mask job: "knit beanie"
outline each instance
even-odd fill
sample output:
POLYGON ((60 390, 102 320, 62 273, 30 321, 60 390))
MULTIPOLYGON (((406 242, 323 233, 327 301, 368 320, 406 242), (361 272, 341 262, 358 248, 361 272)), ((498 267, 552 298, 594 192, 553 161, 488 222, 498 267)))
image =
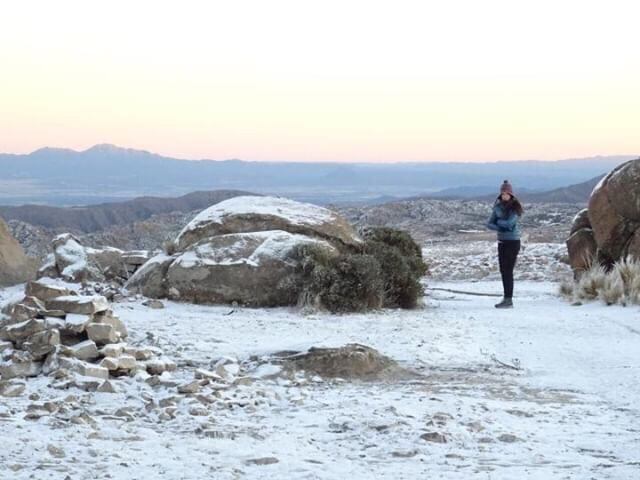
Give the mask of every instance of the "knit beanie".
POLYGON ((504 181, 500 187, 500 194, 507 193, 513 196, 513 190, 512 185, 507 181, 509 180, 504 180, 504 181))

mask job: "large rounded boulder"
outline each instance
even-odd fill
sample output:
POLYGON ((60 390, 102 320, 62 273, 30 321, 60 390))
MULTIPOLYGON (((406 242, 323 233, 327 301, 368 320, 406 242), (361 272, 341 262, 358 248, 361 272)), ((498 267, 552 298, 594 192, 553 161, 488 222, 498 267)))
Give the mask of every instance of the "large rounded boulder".
POLYGON ((597 256, 599 261, 606 265, 610 265, 616 261, 627 256, 632 256, 640 259, 640 243, 637 232, 640 227, 640 159, 635 159, 622 164, 609 173, 596 187, 589 198, 588 215, 594 238, 597 245, 597 256))
POLYGON ((272 306, 291 305, 297 302, 297 289, 296 280, 301 260, 298 254, 303 247, 311 246, 325 252, 329 256, 360 249, 362 241, 348 222, 337 214, 322 207, 281 198, 252 196, 229 199, 213 206, 197 215, 181 232, 173 243, 173 250, 167 255, 150 259, 124 286, 131 291, 137 291, 153 298, 167 297, 172 299, 197 303, 235 303, 248 306, 272 306))

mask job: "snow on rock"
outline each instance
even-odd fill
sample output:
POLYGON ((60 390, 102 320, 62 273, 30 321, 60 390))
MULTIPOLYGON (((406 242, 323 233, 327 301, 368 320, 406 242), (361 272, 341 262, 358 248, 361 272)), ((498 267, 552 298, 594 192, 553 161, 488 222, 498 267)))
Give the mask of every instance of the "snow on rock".
MULTIPOLYGON (((70 284, 56 285, 51 279, 46 282, 29 282, 24 291, 28 294, 20 301, 2 310, 10 313, 0 320, 0 383, 16 377, 33 377, 42 374, 50 375, 53 388, 66 389, 72 386, 86 390, 109 392, 113 390, 112 385, 97 380, 108 380, 111 372, 113 376, 145 374, 148 366, 143 361, 152 361, 159 351, 146 348, 134 348, 122 342, 128 337, 128 331, 123 321, 111 310, 111 306, 105 297, 94 295, 78 295, 79 285, 70 284), (107 368, 97 363, 103 358, 118 350, 113 368, 107 368), (118 349, 109 345, 118 344, 118 349), (99 352, 98 345, 103 346, 99 352)), ((154 373, 159 371, 156 365, 154 373)))
POLYGON ((137 270, 124 285, 125 290, 132 292, 138 292, 148 297, 155 298, 161 298, 167 296, 167 291, 165 277, 170 264, 174 261, 176 257, 161 253, 154 256, 137 269, 137 270))
POLYGON ((294 274, 300 260, 294 254, 298 246, 313 245, 324 249, 330 254, 358 251, 361 241, 350 224, 337 214, 321 207, 280 198, 248 196, 233 198, 215 205, 196 216, 184 229, 173 243, 173 255, 159 255, 146 262, 124 287, 129 291, 142 293, 153 298, 168 298, 199 303, 237 303, 249 306, 272 306, 291 305, 297 303, 294 274))
POLYGON ((175 262, 186 268, 208 265, 227 265, 246 264, 256 267, 260 266, 261 261, 274 261, 291 262, 291 255, 296 247, 304 245, 315 245, 331 251, 336 251, 328 242, 303 235, 290 233, 276 230, 270 231, 221 235, 195 245, 185 252, 177 256, 175 262))
POLYGON ((68 295, 51 298, 46 301, 46 305, 49 310, 60 310, 72 314, 93 314, 107 310, 109 307, 109 303, 105 297, 96 295, 91 296, 68 295))
POLYGON ((394 360, 382 354, 375 349, 362 344, 347 344, 347 345, 335 348, 319 347, 312 347, 306 351, 293 354, 288 352, 283 356, 275 356, 271 361, 278 361, 288 369, 296 371, 302 371, 309 375, 318 375, 322 378, 335 378, 359 380, 376 380, 393 378, 397 380, 403 377, 410 376, 409 372, 403 371, 394 360))
POLYGON ((184 250, 201 239, 222 234, 277 230, 283 230, 294 233, 316 236, 347 245, 358 245, 361 241, 351 226, 338 214, 325 208, 284 198, 251 196, 239 196, 216 204, 197 215, 178 235, 175 242, 179 250, 184 250))
MULTIPOLYGON (((276 216, 294 225, 319 225, 333 220, 336 215, 332 211, 315 205, 298 202, 286 198, 274 197, 246 196, 239 196, 221 202, 203 211, 194 218, 182 231, 186 232, 195 229, 206 223, 216 223, 221 224, 226 216, 233 215, 261 215, 276 216)), ((179 239, 183 232, 178 235, 179 239)))
POLYGON ((53 278, 60 277, 70 282, 111 282, 117 285, 122 285, 150 256, 149 252, 137 250, 128 252, 112 247, 98 248, 84 247, 79 240, 69 233, 65 233, 54 238, 52 242, 53 254, 48 257, 37 273, 40 278, 49 277, 53 278))
POLYGON ((265 239, 254 251, 249 258, 248 261, 258 265, 264 259, 268 260, 275 259, 287 262, 292 262, 291 255, 295 248, 306 245, 311 245, 336 253, 338 252, 333 246, 326 241, 304 235, 290 233, 282 231, 265 232, 265 239))
POLYGON ((70 234, 67 233, 56 236, 52 242, 55 261, 58 270, 63 279, 74 282, 82 280, 82 276, 86 276, 86 272, 88 267, 88 257, 87 253, 78 240, 70 234))

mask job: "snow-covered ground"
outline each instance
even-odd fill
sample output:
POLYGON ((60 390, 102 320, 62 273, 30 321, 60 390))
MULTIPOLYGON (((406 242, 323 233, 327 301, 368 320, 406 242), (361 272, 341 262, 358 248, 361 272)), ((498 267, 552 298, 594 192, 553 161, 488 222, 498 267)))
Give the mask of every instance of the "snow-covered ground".
MULTIPOLYGON (((519 281, 516 285, 516 309, 499 311, 492 307, 497 298, 450 293, 439 288, 497 294, 501 287, 496 280, 430 282, 424 308, 412 311, 391 310, 359 315, 306 314, 292 309, 236 309, 167 303, 165 310, 151 310, 137 300, 113 305, 128 327, 133 343, 156 344, 179 363, 173 378, 178 384, 193 378, 195 368, 207 368, 221 356, 237 357, 249 376, 254 365, 249 359, 284 350, 303 350, 310 346, 339 346, 353 341, 374 347, 419 374, 415 378, 384 382, 349 382, 299 376, 297 380, 263 379, 198 396, 180 395, 170 381, 154 387, 138 377, 115 380, 119 394, 53 390, 46 378, 29 379, 25 393, 16 398, 0 397, 0 479, 225 479, 248 478, 342 479, 346 478, 577 479, 640 479, 640 309, 594 304, 571 306, 556 295, 557 286, 550 282, 519 281)), ((3 300, 17 293, 15 288, 2 291, 3 300)))
MULTIPOLYGON (((442 242, 436 242, 426 245, 423 250, 423 255, 428 266, 432 278, 436 280, 489 280, 500 279, 496 241, 480 240, 462 240, 455 242, 450 241, 442 242)), ((517 265, 514 275, 517 280, 558 281, 572 276, 570 267, 558 259, 567 254, 566 245, 562 243, 539 242, 531 243, 523 240, 521 250, 518 256, 517 265)))

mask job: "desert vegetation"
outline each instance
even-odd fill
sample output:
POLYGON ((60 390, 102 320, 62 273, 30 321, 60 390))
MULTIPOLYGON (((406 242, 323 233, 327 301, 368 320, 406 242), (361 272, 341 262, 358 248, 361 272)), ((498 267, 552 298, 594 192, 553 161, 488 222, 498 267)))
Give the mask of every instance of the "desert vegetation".
POLYGON ((574 301, 587 301, 600 300, 608 305, 619 304, 623 305, 640 304, 640 261, 634 257, 628 256, 616 262, 609 269, 597 262, 593 262, 589 268, 574 282, 563 282, 560 287, 560 294, 574 301))
POLYGON ((296 292, 299 305, 323 308, 335 313, 355 312, 384 307, 414 308, 423 292, 419 279, 427 272, 427 267, 423 260, 421 249, 408 233, 390 228, 368 228, 361 233, 364 239, 362 250, 332 255, 327 250, 313 246, 301 246, 297 253, 301 265, 296 273, 300 279, 296 292))

